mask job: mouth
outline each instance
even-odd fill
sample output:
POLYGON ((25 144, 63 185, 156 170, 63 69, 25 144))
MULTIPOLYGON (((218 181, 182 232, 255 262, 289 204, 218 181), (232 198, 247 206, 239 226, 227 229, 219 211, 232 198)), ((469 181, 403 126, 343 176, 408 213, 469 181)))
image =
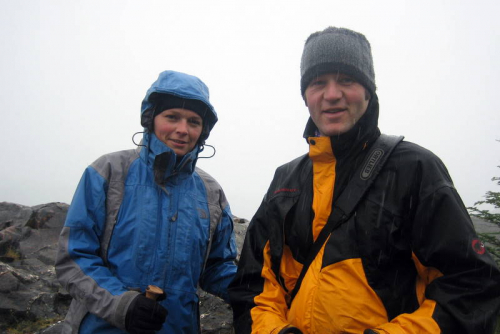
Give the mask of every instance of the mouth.
POLYGON ((347 110, 344 108, 330 108, 332 109, 327 109, 322 111, 323 113, 328 114, 336 114, 347 110))
POLYGON ((184 145, 189 144, 185 141, 174 139, 170 139, 170 140, 173 144, 181 146, 184 145))

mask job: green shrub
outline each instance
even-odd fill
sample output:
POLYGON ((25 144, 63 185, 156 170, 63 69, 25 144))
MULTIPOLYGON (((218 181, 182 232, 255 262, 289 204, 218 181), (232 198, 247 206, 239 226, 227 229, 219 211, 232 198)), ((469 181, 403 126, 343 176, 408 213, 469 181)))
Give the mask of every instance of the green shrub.
POLYGON ((63 320, 63 317, 56 317, 54 318, 46 318, 38 319, 34 321, 25 320, 21 321, 13 326, 6 329, 6 334, 30 334, 35 333, 49 327, 49 326, 58 322, 59 321, 63 320))
MULTIPOLYGON (((475 217, 488 221, 497 225, 500 227, 500 213, 491 212, 490 210, 477 208, 480 206, 486 204, 492 205, 496 210, 500 209, 500 192, 488 191, 485 195, 485 200, 476 202, 473 207, 468 207, 470 214, 475 217)), ((486 247, 498 265, 500 266, 500 233, 479 233, 480 238, 486 243, 486 247)), ((495 334, 500 334, 500 314, 497 318, 497 324, 495 334)), ((500 185, 500 177, 494 177, 491 179, 499 185, 500 185)))

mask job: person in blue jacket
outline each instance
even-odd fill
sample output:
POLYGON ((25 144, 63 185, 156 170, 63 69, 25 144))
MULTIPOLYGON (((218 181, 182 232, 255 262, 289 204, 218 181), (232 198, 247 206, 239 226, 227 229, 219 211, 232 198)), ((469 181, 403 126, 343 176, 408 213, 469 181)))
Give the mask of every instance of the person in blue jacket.
POLYGON ((217 115, 209 100, 209 89, 198 77, 174 71, 163 71, 148 91, 141 106, 141 123, 145 130, 141 144, 135 149, 106 154, 87 167, 76 190, 60 237, 56 266, 58 280, 73 298, 63 325, 63 333, 194 333, 200 332, 197 286, 228 301, 227 287, 235 274, 236 248, 231 211, 223 191, 218 183, 209 175, 195 166, 207 138, 217 120, 217 115), (144 292, 149 285, 159 286, 164 292, 163 299, 154 300, 146 297, 144 292))

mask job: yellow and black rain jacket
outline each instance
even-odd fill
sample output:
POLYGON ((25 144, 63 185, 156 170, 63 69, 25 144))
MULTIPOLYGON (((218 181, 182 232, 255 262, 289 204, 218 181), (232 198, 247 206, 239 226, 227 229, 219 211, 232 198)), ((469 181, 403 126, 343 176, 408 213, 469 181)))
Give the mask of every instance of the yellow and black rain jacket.
POLYGON ((313 137, 314 125, 310 120, 305 133, 310 148, 309 153, 278 168, 266 196, 250 224, 239 263, 238 272, 230 287, 230 296, 236 333, 277 333, 289 326, 297 327, 304 333, 361 333, 368 328, 380 333, 491 333, 500 305, 500 271, 477 236, 469 216, 444 165, 438 157, 420 146, 403 141, 396 147, 372 186, 348 221, 334 230, 308 269, 298 293, 289 308, 286 302, 301 271, 309 249, 328 219, 332 207, 371 145, 380 134, 377 126, 378 104, 374 96, 365 114, 351 131, 337 138, 313 137))

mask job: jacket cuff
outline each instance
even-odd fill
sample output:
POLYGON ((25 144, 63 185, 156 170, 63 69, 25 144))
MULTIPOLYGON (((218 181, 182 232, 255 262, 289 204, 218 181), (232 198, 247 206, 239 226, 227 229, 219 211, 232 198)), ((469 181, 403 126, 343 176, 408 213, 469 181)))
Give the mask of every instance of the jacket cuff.
POLYGON ((136 291, 125 291, 120 297, 117 307, 114 319, 115 323, 113 325, 119 328, 120 329, 125 331, 125 325, 126 315, 129 307, 132 302, 140 293, 136 291))

